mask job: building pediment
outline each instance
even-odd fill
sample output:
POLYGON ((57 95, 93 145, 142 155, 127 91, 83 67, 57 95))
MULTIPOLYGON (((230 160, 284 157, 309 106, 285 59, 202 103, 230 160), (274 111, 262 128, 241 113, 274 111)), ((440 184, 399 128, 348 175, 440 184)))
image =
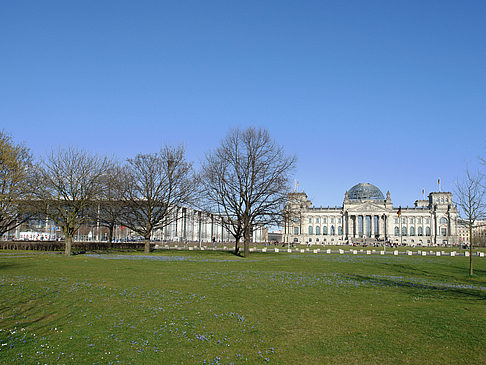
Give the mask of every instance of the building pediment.
POLYGON ((382 205, 370 202, 364 202, 362 203, 354 204, 345 208, 345 212, 346 211, 350 213, 361 212, 385 213, 388 210, 382 205))

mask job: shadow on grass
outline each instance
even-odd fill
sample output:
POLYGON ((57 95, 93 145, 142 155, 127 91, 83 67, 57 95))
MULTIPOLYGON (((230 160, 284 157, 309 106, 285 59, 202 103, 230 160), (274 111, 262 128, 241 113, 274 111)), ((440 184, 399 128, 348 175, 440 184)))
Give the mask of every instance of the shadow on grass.
MULTIPOLYGON (((452 265, 448 264, 440 268, 443 269, 443 272, 438 271, 434 265, 434 270, 428 270, 425 265, 411 265, 400 263, 395 263, 387 262, 380 265, 384 267, 388 270, 393 270, 394 272, 415 275, 423 276, 431 278, 436 278, 442 280, 452 280, 456 279, 471 278, 468 276, 468 267, 456 265, 452 265)), ((475 277, 486 276, 486 270, 475 268, 475 277)))
POLYGON ((471 284, 451 283, 443 283, 445 284, 430 282, 432 283, 422 282, 417 282, 409 281, 405 278, 402 280, 394 280, 393 278, 379 277, 373 277, 355 274, 357 275, 345 275, 350 278, 359 282, 375 286, 404 289, 410 292, 423 291, 423 290, 430 291, 430 294, 439 294, 443 296, 458 297, 464 297, 473 298, 479 300, 486 300, 486 291, 484 290, 467 287, 461 287, 461 285, 468 286, 471 284))
POLYGON ((47 295, 37 295, 35 299, 31 299, 23 301, 17 301, 15 302, 10 299, 5 299, 0 301, 0 311, 4 316, 0 326, 6 328, 14 324, 16 327, 31 328, 35 327, 36 330, 48 329, 53 326, 57 326, 61 323, 67 322, 68 316, 67 314, 59 314, 63 311, 55 310, 53 306, 46 305, 47 295))

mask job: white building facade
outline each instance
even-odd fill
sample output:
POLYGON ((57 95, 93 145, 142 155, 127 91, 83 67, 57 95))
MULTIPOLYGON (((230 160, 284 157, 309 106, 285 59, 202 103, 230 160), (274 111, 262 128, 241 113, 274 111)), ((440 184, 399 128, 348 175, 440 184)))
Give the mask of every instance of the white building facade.
POLYGON ((430 193, 427 200, 417 200, 413 207, 394 207, 388 191, 385 199, 382 192, 374 185, 367 183, 361 183, 354 186, 346 192, 342 207, 329 208, 313 207, 305 192, 289 194, 288 202, 283 214, 284 226, 284 241, 289 243, 326 244, 337 244, 387 242, 408 245, 420 245, 424 246, 442 244, 452 245, 458 243, 458 212, 452 201, 452 192, 434 192, 430 193))

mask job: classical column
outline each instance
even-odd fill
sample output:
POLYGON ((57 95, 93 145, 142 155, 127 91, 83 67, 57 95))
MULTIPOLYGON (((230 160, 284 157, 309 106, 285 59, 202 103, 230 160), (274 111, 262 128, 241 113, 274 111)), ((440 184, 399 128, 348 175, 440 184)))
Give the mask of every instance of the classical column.
POLYGON ((343 231, 345 239, 349 238, 348 237, 348 216, 349 215, 345 214, 343 216, 343 231))
POLYGON ((379 217, 378 215, 379 226, 379 230, 378 235, 379 233, 379 238, 382 239, 384 238, 384 215, 380 215, 379 217))
POLYGON ((373 213, 370 217, 370 237, 374 238, 374 216, 373 213))

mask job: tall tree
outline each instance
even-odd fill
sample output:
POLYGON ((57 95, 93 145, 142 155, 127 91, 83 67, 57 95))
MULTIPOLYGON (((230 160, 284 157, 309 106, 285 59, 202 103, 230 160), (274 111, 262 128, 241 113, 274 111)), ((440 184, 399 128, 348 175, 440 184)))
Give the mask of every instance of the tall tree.
POLYGON ((70 256, 74 234, 79 229, 81 225, 89 220, 88 209, 101 194, 103 187, 102 178, 111 166, 110 160, 105 157, 99 157, 73 147, 53 151, 39 164, 37 171, 39 181, 42 181, 37 191, 38 198, 46 204, 47 215, 60 227, 65 237, 65 256, 70 256))
POLYGON ((145 154, 139 154, 134 158, 128 159, 127 172, 129 179, 129 185, 123 199, 125 208, 124 213, 120 216, 123 224, 144 237, 145 241, 145 253, 150 253, 150 239, 154 231, 165 227, 173 222, 178 218, 176 212, 178 208, 191 204, 196 191, 197 177, 193 171, 191 164, 186 161, 184 148, 181 146, 177 147, 165 146, 159 153, 145 154))
POLYGON ((101 177, 101 181, 102 187, 96 203, 91 207, 90 212, 92 220, 100 225, 108 228, 108 241, 110 245, 112 243, 115 226, 120 223, 120 218, 125 210, 124 202, 123 200, 129 188, 129 178, 124 167, 114 163, 101 177))
POLYGON ((457 206, 459 207, 466 222, 469 231, 470 243, 469 248, 470 252, 469 269, 469 275, 473 275, 473 229, 477 220, 485 216, 486 210, 486 200, 485 202, 486 192, 483 183, 483 177, 480 173, 473 175, 468 171, 466 171, 466 176, 464 180, 456 184, 456 192, 455 196, 457 206))
POLYGON ((235 238, 235 254, 239 252, 238 242, 242 237, 244 241, 244 257, 248 256, 252 232, 254 227, 272 224, 279 224, 287 195, 290 190, 290 178, 295 166, 296 160, 295 156, 286 156, 283 147, 272 140, 267 130, 263 129, 248 128, 244 130, 234 129, 222 140, 219 147, 213 152, 207 155, 202 167, 202 180, 203 192, 210 210, 222 217, 222 223, 235 238))
POLYGON ((30 152, 28 148, 20 144, 15 144, 11 137, 3 131, 0 131, 0 236, 14 229, 32 216, 33 212, 26 203, 32 198, 33 187, 32 172, 32 160, 30 152))

